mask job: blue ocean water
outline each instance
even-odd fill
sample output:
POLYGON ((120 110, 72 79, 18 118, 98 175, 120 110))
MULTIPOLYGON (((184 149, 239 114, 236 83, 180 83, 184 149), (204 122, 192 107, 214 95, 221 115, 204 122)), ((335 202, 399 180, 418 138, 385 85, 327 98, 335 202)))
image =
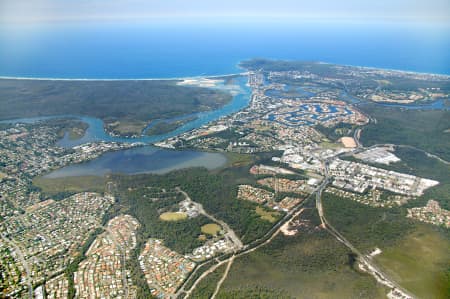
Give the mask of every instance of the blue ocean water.
POLYGON ((130 23, 89 23, 85 24, 59 23, 40 25, 2 26, 0 30, 0 76, 68 78, 167 78, 191 76, 227 74, 240 71, 237 65, 241 60, 258 57, 316 61, 436 73, 450 74, 450 25, 412 24, 373 24, 301 22, 292 20, 284 22, 274 21, 262 22, 210 23, 192 22, 175 24, 166 22, 130 23))

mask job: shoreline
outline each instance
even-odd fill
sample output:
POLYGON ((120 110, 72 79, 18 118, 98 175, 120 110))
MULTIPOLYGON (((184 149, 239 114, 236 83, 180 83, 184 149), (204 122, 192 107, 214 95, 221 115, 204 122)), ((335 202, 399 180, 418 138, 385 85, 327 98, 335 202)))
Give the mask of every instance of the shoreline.
POLYGON ((205 75, 181 77, 165 78, 63 78, 41 77, 31 77, 9 76, 0 76, 0 80, 18 80, 41 81, 95 81, 114 81, 118 82, 123 81, 178 81, 190 79, 203 79, 205 78, 210 79, 227 77, 236 76, 243 76, 248 75, 248 72, 243 72, 239 73, 235 73, 216 75, 210 75, 212 76, 205 75))
MULTIPOLYGON (((243 76, 248 75, 250 71, 244 68, 240 64, 242 61, 237 64, 237 68, 243 69, 245 70, 242 72, 212 75, 199 75, 182 77, 136 78, 72 78, 50 77, 38 77, 16 76, 0 76, 0 80, 14 80, 59 81, 100 81, 98 82, 107 81, 117 82, 124 81, 175 81, 191 79, 211 79, 235 76, 243 76)), ((417 71, 392 68, 371 66, 367 66, 347 64, 343 64, 331 62, 317 61, 308 61, 312 63, 323 64, 338 66, 351 67, 370 70, 379 70, 395 72, 406 74, 413 74, 435 76, 447 79, 450 79, 450 73, 437 73, 417 71)), ((303 60, 293 59, 269 58, 261 58, 270 61, 287 61, 294 62, 303 60)), ((252 60, 254 59, 246 59, 243 61, 252 60)))

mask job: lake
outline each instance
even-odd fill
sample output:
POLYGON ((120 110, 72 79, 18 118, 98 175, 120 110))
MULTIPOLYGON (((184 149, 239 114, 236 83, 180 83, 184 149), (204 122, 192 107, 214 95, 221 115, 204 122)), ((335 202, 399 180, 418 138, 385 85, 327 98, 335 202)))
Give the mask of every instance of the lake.
POLYGON ((219 168, 227 163, 227 159, 224 154, 214 153, 209 153, 194 151, 180 151, 161 149, 154 147, 146 146, 148 147, 135 148, 121 151, 109 152, 96 159, 80 164, 71 165, 54 171, 44 176, 46 178, 58 178, 63 177, 93 175, 100 176, 111 173, 137 174, 142 173, 151 173, 162 174, 174 170, 192 167, 205 167, 209 169, 219 168))

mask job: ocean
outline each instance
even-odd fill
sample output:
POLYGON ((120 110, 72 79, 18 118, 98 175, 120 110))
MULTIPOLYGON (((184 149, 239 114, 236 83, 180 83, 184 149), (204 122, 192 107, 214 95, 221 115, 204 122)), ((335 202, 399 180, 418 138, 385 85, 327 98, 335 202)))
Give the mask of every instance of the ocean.
POLYGON ((177 24, 167 22, 127 23, 59 23, 40 25, 1 26, 0 31, 0 76, 16 77, 118 79, 143 78, 168 78, 226 74, 239 72, 238 63, 244 59, 257 58, 289 59, 326 62, 433 73, 450 74, 450 25, 412 24, 369 24, 291 21, 282 21, 221 23, 181 22, 177 24))

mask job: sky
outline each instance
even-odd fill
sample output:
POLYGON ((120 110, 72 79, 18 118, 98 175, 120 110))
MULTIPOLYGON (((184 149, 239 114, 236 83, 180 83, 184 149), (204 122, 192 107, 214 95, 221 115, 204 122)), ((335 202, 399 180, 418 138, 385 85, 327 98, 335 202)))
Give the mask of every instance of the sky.
POLYGON ((372 1, 360 0, 219 0, 0 0, 0 23, 10 23, 14 24, 29 23, 88 21, 141 20, 168 20, 189 19, 232 20, 236 18, 261 19, 269 18, 280 19, 290 18, 295 19, 344 20, 370 21, 431 22, 450 24, 450 0, 376 0, 372 1))

